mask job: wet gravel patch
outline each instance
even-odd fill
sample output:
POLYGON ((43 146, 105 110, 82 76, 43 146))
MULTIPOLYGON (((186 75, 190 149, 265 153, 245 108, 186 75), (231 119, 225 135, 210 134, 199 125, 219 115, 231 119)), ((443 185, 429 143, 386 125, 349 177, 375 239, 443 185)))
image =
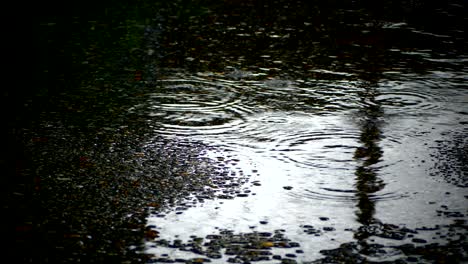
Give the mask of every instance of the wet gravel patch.
MULTIPOLYGON (((147 239, 148 252, 154 252, 150 256, 151 263, 173 263, 177 261, 191 263, 197 259, 202 262, 229 263, 251 263, 255 262, 264 263, 413 263, 464 263, 468 260, 467 245, 468 227, 464 219, 455 219, 451 224, 430 226, 422 226, 414 229, 385 223, 375 220, 354 230, 349 228, 342 231, 354 232, 355 241, 342 244, 334 249, 319 251, 324 257, 311 261, 304 261, 303 257, 307 258, 301 244, 292 240, 287 237, 287 230, 279 229, 268 232, 255 231, 246 233, 235 233, 231 230, 220 229, 218 233, 211 234, 204 237, 191 236, 189 240, 183 241, 176 236, 172 239, 161 239, 157 237, 147 239), (180 252, 180 255, 172 251, 168 254, 164 253, 166 248, 180 252)), ((328 232, 337 231, 332 227, 315 227, 311 225, 300 225, 304 232, 312 237, 323 236, 328 232)), ((152 226, 147 228, 156 232, 163 232, 163 228, 152 226)))
POLYGON ((330 250, 323 250, 320 252, 327 257, 310 263, 382 263, 394 264, 415 263, 466 263, 467 259, 466 251, 462 248, 466 247, 466 242, 456 241, 446 245, 432 244, 424 245, 410 244, 406 244, 399 246, 385 246, 381 244, 374 244, 354 242, 342 244, 339 248, 330 250), (390 256, 395 254, 397 259, 389 261, 369 260, 373 258, 378 259, 382 256, 390 256))
POLYGON ((164 185, 167 184, 170 188, 161 188, 164 207, 159 208, 154 212, 160 214, 167 210, 183 211, 199 203, 203 203, 207 199, 233 199, 237 197, 247 197, 251 194, 251 190, 245 186, 249 181, 252 172, 245 172, 240 168, 236 167, 239 160, 228 153, 196 142, 182 142, 172 141, 165 139, 159 138, 145 145, 142 152, 145 157, 141 158, 138 164, 142 174, 158 175, 158 181, 164 185), (164 164, 162 169, 160 163, 164 164), (207 156, 208 151, 211 156, 207 156))
POLYGON ((436 140, 436 151, 431 155, 435 161, 435 165, 430 174, 435 177, 440 178, 447 182, 462 188, 468 187, 468 141, 466 135, 468 135, 468 129, 465 129, 460 132, 443 133, 444 138, 449 137, 447 140, 436 140))
POLYGON ((175 210, 179 213, 207 199, 231 199, 250 196, 250 190, 243 186, 248 180, 249 173, 231 169, 239 160, 225 155, 214 158, 203 157, 205 152, 217 152, 205 145, 195 142, 186 142, 156 138, 149 141, 145 138, 146 133, 127 126, 100 128, 91 135, 81 128, 65 126, 59 122, 45 124, 42 128, 24 132, 24 146, 28 150, 29 162, 27 172, 31 181, 29 189, 18 193, 29 197, 23 208, 24 212, 15 224, 17 248, 30 253, 21 255, 24 261, 50 261, 61 263, 129 262, 134 263, 146 262, 146 257, 139 253, 142 238, 157 238, 157 233, 145 229, 145 217, 151 213, 164 214, 164 210, 175 210))
MULTIPOLYGON (((185 261, 185 263, 191 263, 195 261, 195 263, 210 262, 210 259, 222 259, 227 263, 248 263, 253 262, 279 260, 283 263, 296 263, 293 259, 304 252, 300 249, 300 244, 289 239, 284 234, 285 230, 278 229, 271 232, 263 232, 235 233, 231 230, 224 229, 215 234, 208 235, 205 237, 198 237, 194 236, 189 240, 185 242, 177 239, 170 241, 163 239, 151 241, 151 247, 163 247, 176 249, 180 251, 194 253, 200 256, 199 258, 178 259, 181 261, 185 261)), ((150 262, 157 263, 172 263, 178 261, 164 254, 151 256, 150 262)))
POLYGON ((452 224, 443 226, 423 227, 412 229, 375 221, 371 224, 367 226, 361 226, 355 233, 356 242, 345 243, 334 249, 320 251, 325 257, 311 263, 464 263, 468 260, 467 243, 468 227, 464 220, 455 220, 452 224), (430 237, 431 241, 420 237, 430 237), (447 240, 447 236, 452 237, 447 240), (394 243, 400 241, 404 243, 394 243))

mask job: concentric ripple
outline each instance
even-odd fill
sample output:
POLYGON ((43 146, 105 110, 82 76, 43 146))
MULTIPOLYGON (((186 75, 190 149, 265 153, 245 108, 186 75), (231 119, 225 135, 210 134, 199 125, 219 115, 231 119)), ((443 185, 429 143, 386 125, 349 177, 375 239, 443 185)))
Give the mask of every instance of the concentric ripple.
POLYGON ((436 108, 437 106, 432 100, 430 96, 426 94, 410 92, 394 92, 392 93, 383 93, 377 96, 377 100, 383 105, 388 108, 399 109, 417 109, 419 110, 436 108))
MULTIPOLYGON (((300 192, 292 193, 290 194, 299 198, 317 200, 333 201, 341 203, 347 203, 354 204, 360 199, 358 190, 352 189, 346 189, 324 188, 320 188, 316 190, 306 189, 300 192)), ((398 193, 389 192, 385 193, 380 193, 366 194, 368 199, 372 202, 392 200, 395 200, 407 197, 407 195, 398 193)))
POLYGON ((278 143, 274 150, 279 153, 278 158, 286 162, 290 162, 302 167, 309 168, 333 168, 339 170, 345 170, 352 169, 353 163, 353 154, 358 145, 359 131, 346 131, 339 129, 325 129, 313 132, 301 132, 295 135, 285 138, 278 143))
POLYGON ((419 79, 402 83, 391 81, 381 85, 382 88, 380 94, 376 97, 376 101, 381 105, 387 114, 414 114, 427 113, 440 108, 445 99, 442 95, 437 93, 437 84, 429 80, 419 80, 419 79))
POLYGON ((203 79, 194 77, 187 79, 171 79, 161 80, 160 85, 155 92, 147 94, 148 98, 144 106, 147 117, 149 117, 156 128, 155 130, 161 134, 180 135, 209 134, 217 134, 234 129, 242 124, 242 120, 253 111, 241 103, 240 97, 242 93, 242 87, 236 86, 232 83, 212 80, 208 81, 203 79))

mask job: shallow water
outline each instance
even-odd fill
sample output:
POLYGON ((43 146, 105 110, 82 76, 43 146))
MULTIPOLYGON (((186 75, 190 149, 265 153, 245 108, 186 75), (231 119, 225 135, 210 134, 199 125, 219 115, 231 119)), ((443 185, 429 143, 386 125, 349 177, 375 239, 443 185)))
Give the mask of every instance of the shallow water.
MULTIPOLYGON (((157 116, 156 121, 148 120, 158 134, 181 140, 202 142, 219 150, 216 154, 205 153, 215 161, 220 152, 240 161, 231 169, 250 173, 246 188, 252 188, 249 197, 238 197, 232 200, 207 201, 182 212, 170 211, 163 217, 149 216, 147 222, 161 234, 158 239, 190 241, 190 236, 205 237, 225 229, 238 233, 261 232, 283 229, 287 238, 300 243, 304 253, 295 258, 300 261, 312 261, 320 258, 319 250, 337 248, 340 244, 353 241, 355 230, 376 220, 401 227, 418 228, 450 225, 454 219, 436 213, 444 206, 465 216, 466 212, 466 175, 462 171, 453 184, 443 181, 446 171, 437 171, 435 165, 440 161, 437 142, 449 142, 454 134, 466 134, 465 119, 466 89, 453 84, 453 78, 441 78, 438 72, 422 75, 406 75, 402 81, 398 73, 391 72, 388 78, 370 86, 364 82, 342 81, 329 84, 325 89, 319 80, 299 82, 295 80, 235 81, 213 80, 209 82, 203 81, 197 76, 161 80, 161 96, 150 93, 146 106, 150 117, 157 116), (303 232, 307 224, 321 231, 316 237, 303 232), (373 147, 379 149, 357 158, 357 149, 373 147), (169 105, 165 100, 168 94, 166 89, 174 90, 178 96, 172 96, 169 105), (371 176, 362 176, 358 173, 364 168, 371 176), (193 84, 198 85, 197 93, 192 95, 193 84), (193 125, 199 120, 205 120, 202 126, 193 125), (306 100, 321 103, 298 104, 306 100), (261 182, 260 187, 251 184, 257 181, 261 182)), ((173 249, 161 247, 148 242, 146 252, 158 255, 166 253, 170 258, 198 256, 173 249)), ((419 232, 415 237, 424 239, 429 243, 447 243, 440 235, 441 229, 431 231, 419 232)), ((386 239, 377 242, 386 245, 400 245, 411 242, 412 237, 400 240, 386 239)), ((387 254, 377 260, 393 260, 396 256, 387 254)))
POLYGON ((55 258, 72 262, 105 259, 112 262, 118 254, 125 254, 128 262, 205 261, 216 263, 279 262, 281 258, 291 262, 344 263, 348 261, 459 262, 466 260, 467 170, 468 78, 466 44, 463 25, 466 21, 466 7, 460 0, 436 5, 412 1, 385 1, 381 5, 353 2, 336 5, 326 2, 272 1, 177 1, 172 4, 142 2, 142 6, 130 7, 120 4, 90 13, 78 13, 70 18, 55 16, 36 19, 41 55, 38 88, 21 102, 27 112, 16 119, 22 122, 16 132, 30 155, 21 171, 35 182, 20 186, 14 195, 24 197, 22 188, 31 188, 31 216, 26 214, 24 227, 34 226, 53 253, 37 250, 42 259, 55 258))

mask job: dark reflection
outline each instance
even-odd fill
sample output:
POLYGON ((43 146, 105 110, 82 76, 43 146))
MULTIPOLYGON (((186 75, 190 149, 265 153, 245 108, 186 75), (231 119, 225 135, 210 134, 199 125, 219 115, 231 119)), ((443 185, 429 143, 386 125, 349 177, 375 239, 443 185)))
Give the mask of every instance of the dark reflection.
MULTIPOLYGON (((376 221, 374 218, 375 207, 375 203, 370 196, 384 188, 385 184, 378 176, 378 171, 373 165, 377 164, 382 156, 382 152, 379 143, 381 137, 380 124, 380 119, 384 112, 376 100, 377 92, 372 84, 367 84, 364 91, 361 95, 363 108, 361 111, 361 132, 360 141, 363 145, 356 149, 354 156, 361 164, 357 169, 355 173, 356 177, 356 185, 358 202, 357 206, 358 210, 356 214, 358 222, 365 226, 369 225, 376 221)), ((370 235, 365 232, 357 232, 356 237, 360 240, 365 239, 370 235)))

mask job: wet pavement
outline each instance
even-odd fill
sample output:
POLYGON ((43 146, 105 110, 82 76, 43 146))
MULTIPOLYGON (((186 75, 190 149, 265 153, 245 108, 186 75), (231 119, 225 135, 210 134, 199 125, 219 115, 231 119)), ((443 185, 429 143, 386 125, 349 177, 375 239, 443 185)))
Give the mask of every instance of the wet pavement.
POLYGON ((385 1, 382 5, 360 2, 336 4, 292 1, 178 1, 171 3, 142 3, 138 6, 115 5, 65 17, 50 15, 35 19, 35 35, 39 59, 36 77, 37 87, 26 90, 19 98, 16 122, 9 132, 14 138, 16 156, 2 159, 14 164, 3 205, 11 220, 17 257, 25 262, 215 263, 462 263, 467 260, 467 168, 468 100, 465 38, 466 8, 463 1, 432 5, 416 2, 385 1))

